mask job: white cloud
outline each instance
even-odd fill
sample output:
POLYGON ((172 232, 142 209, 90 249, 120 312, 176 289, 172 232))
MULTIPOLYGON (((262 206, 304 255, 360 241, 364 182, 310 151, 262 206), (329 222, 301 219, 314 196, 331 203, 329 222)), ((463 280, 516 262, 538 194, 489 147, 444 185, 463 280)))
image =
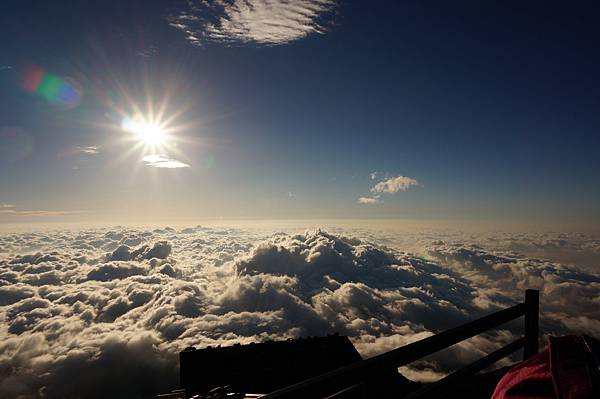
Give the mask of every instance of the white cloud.
POLYGON ((0 214, 11 214, 15 213, 15 205, 3 203, 0 203, 0 214))
POLYGON ((86 211, 59 211, 37 210, 26 210, 22 211, 15 211, 12 215, 19 216, 45 217, 52 216, 59 216, 76 215, 86 213, 86 211))
POLYGON ((189 9, 181 11, 169 19, 170 25, 185 32, 189 41, 194 44, 199 45, 204 41, 253 43, 271 45, 288 43, 315 33, 323 33, 325 29, 323 19, 330 15, 336 5, 335 0, 224 0, 189 4, 189 9))
MULTIPOLYGON (((534 287, 541 290, 541 325, 544 333, 581 333, 600 334, 600 277, 596 272, 585 273, 561 264, 500 249, 522 243, 550 243, 583 251, 600 248, 600 238, 551 234, 528 235, 495 233, 486 235, 432 230, 399 232, 340 227, 334 234, 315 229, 301 234, 280 232, 280 228, 239 230, 234 228, 197 226, 184 228, 83 228, 76 230, 34 231, 0 235, 0 372, 0 397, 34 397, 41 391, 48 397, 149 397, 177 386, 177 352, 188 346, 225 345, 337 332, 350 336, 363 356, 372 356, 522 300, 524 288, 534 287), (419 252, 418 256, 405 252, 407 247, 419 252)), ((402 370, 413 378, 433 378, 490 352, 521 334, 520 327, 507 326, 498 332, 466 342, 402 370)))
POLYGON ((33 217, 56 216, 60 216, 73 215, 85 213, 85 211, 76 211, 78 210, 68 211, 57 210, 52 211, 48 210, 17 210, 15 205, 10 204, 6 204, 0 203, 0 215, 4 214, 5 215, 19 217, 17 216, 28 217, 33 217))
POLYGON ((162 154, 156 154, 144 156, 142 160, 149 166, 159 168, 166 168, 170 169, 177 168, 183 168, 190 167, 190 165, 186 163, 168 157, 162 154))
MULTIPOLYGON (((388 178, 377 183, 369 190, 376 195, 359 197, 358 202, 360 204, 368 204, 372 205, 384 202, 383 201, 380 194, 394 194, 400 191, 406 191, 409 187, 414 186, 423 187, 416 179, 404 176, 397 176, 388 178)), ((373 172, 369 175, 371 180, 375 180, 379 174, 378 172, 373 172)))
POLYGON ((422 187, 417 180, 409 177, 403 176, 397 176, 378 182, 370 191, 374 193, 387 193, 391 194, 396 193, 399 191, 406 191, 409 187, 414 186, 418 186, 422 187))
POLYGON ((380 200, 380 196, 376 195, 378 196, 370 197, 361 197, 358 199, 358 203, 361 204, 377 204, 383 201, 380 200))
POLYGON ((92 155, 99 154, 99 146, 78 146, 77 148, 76 146, 76 151, 82 153, 92 155))

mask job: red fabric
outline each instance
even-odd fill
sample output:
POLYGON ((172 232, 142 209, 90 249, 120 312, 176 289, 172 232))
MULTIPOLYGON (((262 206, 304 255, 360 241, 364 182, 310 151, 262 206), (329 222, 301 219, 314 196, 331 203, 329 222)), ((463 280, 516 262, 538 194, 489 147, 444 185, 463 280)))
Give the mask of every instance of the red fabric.
POLYGON ((512 368, 498 383, 491 399, 587 399, 598 398, 594 392, 592 378, 590 372, 590 352, 582 337, 574 336, 567 336, 563 337, 549 337, 549 345, 547 349, 512 368))
POLYGON ((507 372, 499 382, 492 396, 492 399, 552 399, 556 398, 550 365, 550 354, 549 349, 547 349, 527 360, 520 363, 507 372))
POLYGON ((566 336, 564 337, 550 337, 550 349, 551 357, 550 361, 557 397, 561 399, 575 399, 592 398, 599 399, 594 394, 590 372, 591 354, 589 349, 581 336, 566 336))

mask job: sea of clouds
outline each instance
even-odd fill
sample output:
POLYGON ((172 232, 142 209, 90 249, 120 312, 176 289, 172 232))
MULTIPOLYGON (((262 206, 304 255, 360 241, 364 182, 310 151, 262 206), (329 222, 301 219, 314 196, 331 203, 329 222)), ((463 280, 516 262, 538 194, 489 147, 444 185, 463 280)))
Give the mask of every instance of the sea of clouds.
MULTIPOLYGON (((226 345, 334 333, 348 335, 364 357, 375 355, 521 301, 527 287, 541 290, 541 329, 548 334, 583 333, 600 336, 600 238, 586 233, 471 233, 445 229, 398 230, 345 226, 322 229, 259 228, 214 226, 143 228, 126 227, 20 231, 0 233, 0 397, 97 398, 146 397, 178 387, 178 351, 188 346, 226 345)), ((434 379, 515 339, 521 332, 521 323, 511 323, 494 332, 465 342, 401 370, 409 378, 434 379)))

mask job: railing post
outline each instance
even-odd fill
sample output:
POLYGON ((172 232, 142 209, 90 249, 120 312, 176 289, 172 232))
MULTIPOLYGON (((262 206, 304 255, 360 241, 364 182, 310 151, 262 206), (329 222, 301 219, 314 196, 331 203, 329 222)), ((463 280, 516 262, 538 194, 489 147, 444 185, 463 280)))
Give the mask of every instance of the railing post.
POLYGON ((528 289, 525 293, 525 303, 526 307, 524 320, 525 340, 525 344, 523 354, 523 359, 525 360, 537 354, 539 350, 539 291, 537 290, 528 289))

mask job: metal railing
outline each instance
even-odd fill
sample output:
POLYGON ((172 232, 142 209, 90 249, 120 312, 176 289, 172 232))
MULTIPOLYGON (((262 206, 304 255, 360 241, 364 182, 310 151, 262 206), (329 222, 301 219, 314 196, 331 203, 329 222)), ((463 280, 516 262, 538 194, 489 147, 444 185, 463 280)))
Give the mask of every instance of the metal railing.
POLYGON ((360 361, 275 391, 262 397, 263 399, 322 398, 336 398, 387 371, 403 366, 520 317, 524 315, 524 336, 500 349, 453 373, 408 395, 407 398, 415 399, 481 370, 516 351, 523 348, 523 358, 526 359, 536 354, 539 349, 539 291, 526 289, 524 302, 421 340, 392 350, 365 360, 360 361))

